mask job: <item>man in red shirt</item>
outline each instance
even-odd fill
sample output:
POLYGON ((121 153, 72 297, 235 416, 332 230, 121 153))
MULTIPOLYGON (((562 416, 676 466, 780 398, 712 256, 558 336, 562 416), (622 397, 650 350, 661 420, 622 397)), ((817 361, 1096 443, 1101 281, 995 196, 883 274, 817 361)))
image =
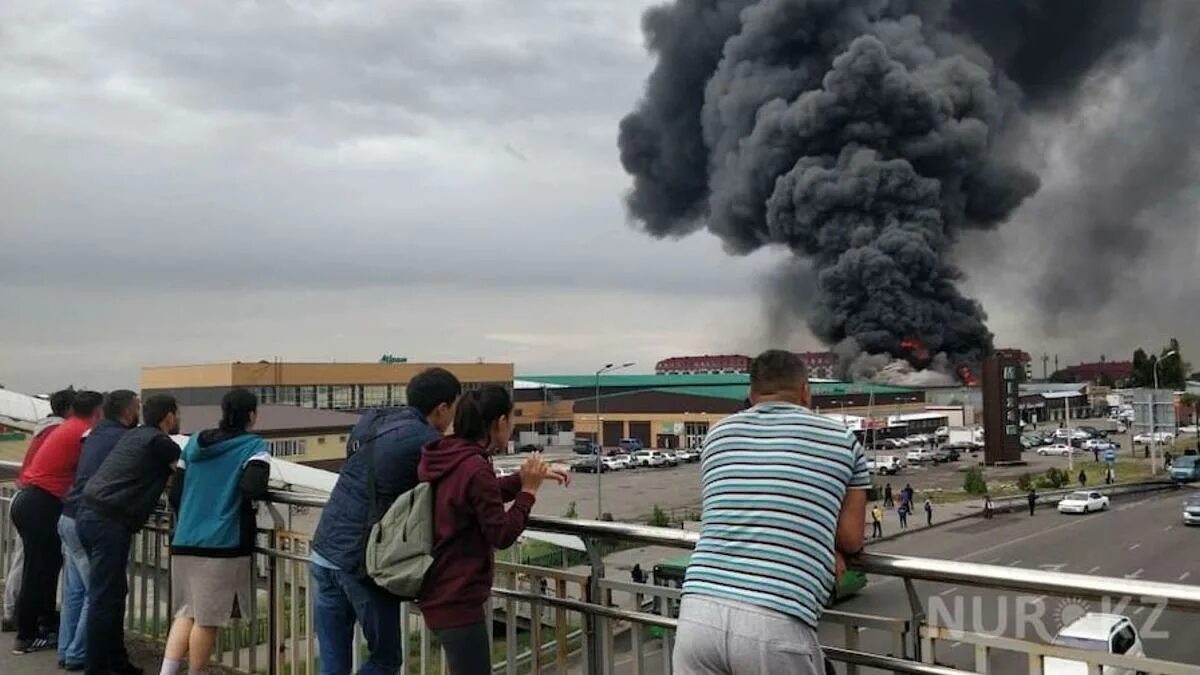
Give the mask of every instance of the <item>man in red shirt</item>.
MULTIPOLYGON (((25 455, 17 481, 17 487, 19 490, 24 472, 42 444, 50 434, 70 413, 70 409, 75 393, 74 389, 65 389, 53 393, 50 397, 51 414, 36 423, 32 439, 25 455)), ((22 580, 23 548, 19 537, 16 538, 10 566, 5 577, 3 601, 3 616, 0 622, 0 631, 13 633, 16 629, 16 604, 22 580)), ((52 616, 42 618, 45 626, 56 626, 52 616)))
POLYGON ((14 497, 11 507, 11 518, 21 538, 24 551, 23 580, 17 603, 17 635, 12 653, 23 654, 56 646, 54 637, 45 630, 39 630, 39 617, 53 616, 56 600, 57 583, 62 564, 61 542, 57 532, 57 523, 62 511, 62 500, 73 483, 84 436, 100 415, 103 397, 95 391, 78 391, 72 403, 70 417, 50 433, 30 461, 22 477, 22 490, 14 497))

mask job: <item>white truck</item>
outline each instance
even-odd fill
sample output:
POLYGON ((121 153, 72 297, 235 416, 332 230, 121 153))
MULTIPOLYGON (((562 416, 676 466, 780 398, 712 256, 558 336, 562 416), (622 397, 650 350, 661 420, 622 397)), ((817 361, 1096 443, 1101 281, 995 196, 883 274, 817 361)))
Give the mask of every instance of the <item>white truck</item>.
POLYGON ((960 446, 964 447, 974 445, 977 439, 976 430, 969 427, 951 427, 949 431, 946 444, 954 446, 960 446))

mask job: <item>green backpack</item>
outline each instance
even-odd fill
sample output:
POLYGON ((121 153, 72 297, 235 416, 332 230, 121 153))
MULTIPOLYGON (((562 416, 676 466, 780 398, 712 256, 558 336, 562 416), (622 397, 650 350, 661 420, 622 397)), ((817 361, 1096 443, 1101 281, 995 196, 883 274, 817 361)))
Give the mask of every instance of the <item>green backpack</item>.
POLYGON ((398 497, 383 515, 379 517, 376 493, 375 462, 373 448, 376 428, 380 415, 368 435, 367 448, 367 484, 372 513, 370 530, 365 551, 365 571, 378 586, 404 600, 415 600, 419 598, 428 572, 434 561, 434 485, 424 481, 398 497))

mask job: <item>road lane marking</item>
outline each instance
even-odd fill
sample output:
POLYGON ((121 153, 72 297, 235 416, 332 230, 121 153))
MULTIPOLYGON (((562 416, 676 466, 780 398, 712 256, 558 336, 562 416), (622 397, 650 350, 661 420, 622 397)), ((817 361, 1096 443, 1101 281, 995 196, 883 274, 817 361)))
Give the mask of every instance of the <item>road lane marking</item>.
POLYGON ((1124 575, 1126 579, 1138 579, 1144 571, 1144 568, 1139 568, 1131 574, 1124 575))
POLYGON ((994 564, 998 562, 1000 562, 1001 558, 993 558, 988 560, 983 564, 994 564))
POLYGON ((1141 543, 1135 543, 1131 545, 1130 545, 1128 549, 1130 551, 1131 551, 1135 550, 1140 547, 1141 543))
POLYGON ((1190 572, 1185 572, 1180 575, 1178 579, 1181 582, 1185 580, 1189 577, 1191 573, 1190 572))
POLYGON ((1164 532, 1169 531, 1175 526, 1171 525, 1167 525, 1163 530, 1164 532))
POLYGON ((1136 615, 1141 615, 1139 614, 1143 613, 1146 608, 1144 606, 1140 606, 1135 609, 1133 613, 1136 615))
POLYGON ((1016 566, 1020 565, 1023 561, 1021 560, 1015 560, 1008 564, 1011 566, 1016 566))
POLYGON ((1100 570, 1102 566, 1095 566, 1088 570, 1087 574, 1092 574, 1100 570))
POLYGON ((939 596, 945 596, 955 592, 959 589, 955 586, 944 590, 939 593, 939 596))

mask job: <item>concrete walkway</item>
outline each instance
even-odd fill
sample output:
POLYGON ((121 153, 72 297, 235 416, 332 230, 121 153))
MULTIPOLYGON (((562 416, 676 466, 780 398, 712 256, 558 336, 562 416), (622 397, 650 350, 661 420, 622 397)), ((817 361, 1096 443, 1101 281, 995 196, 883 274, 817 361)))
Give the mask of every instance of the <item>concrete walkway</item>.
MULTIPOLYGON (((65 672, 57 670, 57 656, 54 650, 16 656, 11 653, 13 634, 4 634, 0 639, 0 675, 52 675, 65 672)), ((131 659, 149 675, 158 674, 161 664, 161 647, 137 640, 130 640, 128 645, 131 659)))

